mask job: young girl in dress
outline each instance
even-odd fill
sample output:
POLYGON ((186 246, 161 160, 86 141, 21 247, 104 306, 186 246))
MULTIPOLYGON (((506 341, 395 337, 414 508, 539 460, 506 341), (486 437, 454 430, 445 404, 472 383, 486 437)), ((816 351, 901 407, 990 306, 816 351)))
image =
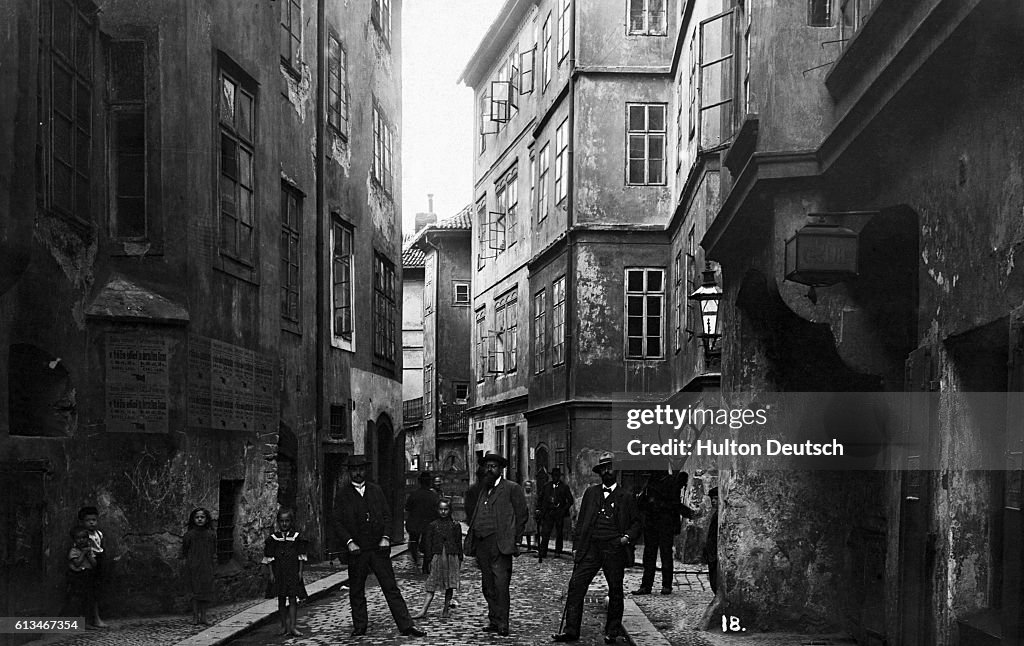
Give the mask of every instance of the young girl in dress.
POLYGON ((263 564, 268 565, 268 579, 267 598, 277 597, 282 635, 303 636, 296 626, 298 600, 307 598, 302 575, 304 565, 306 561, 307 541, 301 538, 298 532, 293 530, 293 515, 290 509, 281 509, 277 516, 278 531, 271 534, 265 545, 263 564))
POLYGON ((447 499, 442 499, 438 504, 438 519, 432 522, 424 532, 421 538, 421 545, 424 559, 431 558, 430 572, 425 584, 426 597, 422 609, 412 618, 424 618, 436 592, 440 590, 445 590, 445 600, 442 617, 449 618, 453 594, 459 587, 463 550, 461 525, 451 518, 451 505, 447 499))
POLYGON ((188 529, 183 538, 181 557, 185 560, 185 577, 193 608, 193 624, 209 625, 206 615, 208 605, 212 602, 216 551, 216 534, 212 527, 212 518, 208 510, 198 507, 191 512, 188 522, 188 529))

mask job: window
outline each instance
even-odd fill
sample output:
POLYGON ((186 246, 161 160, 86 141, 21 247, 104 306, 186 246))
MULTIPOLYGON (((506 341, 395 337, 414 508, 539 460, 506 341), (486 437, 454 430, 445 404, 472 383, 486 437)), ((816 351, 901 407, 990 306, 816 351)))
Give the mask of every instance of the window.
POLYGON ((688 137, 692 140, 696 132, 697 112, 697 101, 698 91, 697 78, 698 60, 695 53, 697 35, 696 28, 691 36, 689 47, 689 57, 690 63, 689 84, 688 137))
POLYGON ((216 530, 216 544, 217 562, 226 563, 232 560, 234 553, 234 529, 240 495, 244 480, 220 480, 219 485, 219 494, 216 530))
POLYGON ((281 292, 281 318, 298 323, 300 314, 300 276, 302 200, 301 194, 295 188, 282 183, 281 202, 280 276, 281 292))
POLYGON ((476 312, 476 342, 477 346, 476 359, 476 376, 478 381, 483 381, 487 373, 487 351, 488 337, 486 325, 486 310, 482 308, 476 312))
POLYGON ((542 149, 540 155, 540 164, 538 182, 538 221, 544 220, 548 214, 548 199, 547 197, 548 177, 550 161, 550 148, 549 144, 545 144, 542 149))
POLYGON ((565 278, 564 275, 552 283, 552 365, 564 364, 565 358, 565 278))
POLYGON ((92 177, 91 162, 92 153, 93 59, 96 31, 93 17, 96 12, 93 3, 78 0, 40 0, 40 11, 37 101, 38 126, 36 156, 38 199, 43 206, 62 216, 91 220, 90 186, 92 177))
POLYGON ((469 384, 465 382, 457 382, 453 384, 455 404, 464 404, 468 403, 469 395, 469 384))
POLYGON ((568 119, 564 119, 556 130, 555 145, 556 150, 555 161, 555 186, 554 191, 556 204, 560 203, 567 195, 568 166, 567 153, 568 142, 567 141, 567 123, 568 119))
POLYGON ((629 0, 629 35, 666 35, 666 0, 629 0))
POLYGON ((663 280, 664 270, 656 268, 632 268, 626 270, 626 359, 656 359, 662 357, 662 332, 664 284, 663 280))
POLYGON ((832 4, 833 0, 808 0, 808 25, 816 27, 830 27, 832 23, 832 4))
POLYGON ((373 0, 371 15, 371 19, 381 38, 388 44, 391 38, 391 4, 390 0, 373 0))
POLYGON ((742 90, 744 116, 754 111, 751 101, 750 89, 751 61, 751 42, 752 20, 752 10, 748 7, 744 9, 746 17, 742 46, 743 46, 742 90))
POLYGON ((489 359, 489 371, 497 373, 514 372, 517 368, 517 341, 518 299, 517 288, 513 289, 495 300, 495 327, 493 339, 494 344, 489 359))
POLYGON ((453 284, 453 305, 469 305, 471 297, 470 286, 469 282, 458 281, 453 284))
POLYGON ((486 134, 495 134, 489 131, 490 116, 488 111, 489 101, 489 95, 484 91, 480 96, 480 120, 479 143, 479 154, 483 154, 486 150, 486 134))
POLYGON ((300 77, 301 32, 302 26, 300 0, 279 0, 281 9, 281 27, 280 48, 281 62, 289 72, 300 77))
POLYGON ((542 289, 534 295, 534 368, 535 372, 541 372, 545 369, 546 349, 546 292, 542 289))
POLYGON ((424 366, 423 375, 424 380, 423 387, 423 416, 427 418, 432 416, 434 399, 433 394, 433 367, 431 363, 424 366))
POLYGON ((424 284, 422 298, 422 310, 424 315, 431 313, 434 309, 434 275, 435 259, 433 254, 426 256, 424 263, 424 284))
POLYGON ((519 68, 517 64, 518 60, 518 44, 509 53, 506 63, 499 68, 496 79, 490 83, 490 120, 498 124, 498 131, 511 120, 518 108, 518 97, 520 93, 519 85, 521 81, 519 68))
POLYGON ((328 125, 335 131, 343 137, 347 136, 349 115, 348 110, 347 85, 347 68, 346 51, 336 36, 332 33, 329 37, 328 53, 328 125))
POLYGON ((867 18, 874 4, 876 4, 878 0, 839 0, 840 5, 840 38, 843 39, 844 45, 860 27, 867 18))
POLYGON ((532 213, 536 206, 535 198, 536 190, 536 175, 537 169, 536 158, 531 149, 530 155, 529 174, 529 181, 528 210, 532 213))
POLYGON ((518 200, 518 178, 517 167, 514 166, 496 182, 496 195, 497 207, 501 223, 500 227, 495 227, 495 234, 501 237, 492 246, 496 249, 502 250, 516 243, 518 234, 518 216, 517 212, 518 200))
POLYGON ((627 104, 628 138, 628 159, 627 184, 632 185, 665 185, 665 161, 666 129, 665 116, 666 106, 662 104, 627 104))
POLYGON ((332 322, 332 330, 333 336, 351 344, 353 337, 353 275, 354 259, 353 228, 347 224, 335 219, 332 224, 332 307, 333 311, 332 322))
POLYGON ((677 155, 676 172, 678 174, 682 163, 685 151, 683 144, 683 93, 683 77, 682 66, 680 66, 677 74, 676 83, 676 104, 677 108, 676 121, 676 151, 677 155))
POLYGON ((146 112, 145 107, 146 49, 144 41, 111 41, 108 48, 108 68, 109 144, 110 234, 113 238, 125 240, 143 240, 149 236, 146 199, 147 179, 146 154, 146 112))
POLYGON ((489 256, 488 250, 489 244, 489 237, 488 214, 486 206, 486 196, 482 196, 477 204, 478 242, 479 249, 478 256, 478 270, 486 264, 486 260, 489 256))
POLYGON ((727 143, 732 134, 733 112, 733 57, 734 11, 731 10, 700 22, 699 90, 699 109, 698 122, 700 149, 705 150, 727 143))
MULTIPOLYGON (((220 252, 249 265, 253 265, 255 209, 254 194, 254 111, 255 95, 240 82, 238 77, 222 69, 220 75, 220 217, 220 252)), ((249 88, 254 87, 247 82, 249 88)))
POLYGON ((374 142, 372 176, 377 185, 390 197, 393 189, 392 162, 393 142, 393 134, 390 126, 384 117, 379 106, 375 103, 373 107, 373 134, 374 142))
POLYGON ((542 32, 542 54, 541 58, 542 72, 542 89, 546 89, 551 80, 552 62, 551 63, 552 50, 551 15, 549 13, 543 25, 542 32))
POLYGON ((561 4, 558 18, 559 26, 559 64, 567 56, 569 49, 569 41, 571 25, 570 24, 570 17, 571 0, 560 0, 561 4))
POLYGON ((685 323, 685 328, 688 332, 694 330, 694 326, 699 324, 699 320, 696 309, 696 303, 689 301, 688 296, 690 294, 698 288, 697 279, 695 228, 691 227, 686 239, 685 264, 686 283, 685 288, 687 296, 685 323))
POLYGON ((395 329, 396 311, 395 288, 395 274, 394 265, 382 255, 374 253, 374 356, 392 365, 395 360, 395 329))
POLYGON ((687 298, 687 294, 683 294, 683 284, 682 251, 678 251, 675 257, 673 268, 675 329, 674 333, 675 343, 675 349, 677 352, 681 349, 682 343, 682 333, 684 313, 684 309, 687 298))
POLYGON ((330 418, 329 435, 331 439, 340 440, 350 439, 349 431, 347 407, 343 404, 332 404, 330 407, 330 418))

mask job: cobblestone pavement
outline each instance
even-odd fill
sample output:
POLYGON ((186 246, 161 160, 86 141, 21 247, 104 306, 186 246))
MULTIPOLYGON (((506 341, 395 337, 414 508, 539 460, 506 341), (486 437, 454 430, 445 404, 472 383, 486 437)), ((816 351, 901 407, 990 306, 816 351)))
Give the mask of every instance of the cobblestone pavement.
MULTIPOLYGON (((642 568, 637 567, 627 570, 625 578, 626 595, 635 602, 652 623, 673 646, 711 646, 712 642, 708 640, 707 634, 698 630, 698 625, 706 606, 714 599, 707 579, 706 566, 681 563, 677 561, 674 565, 675 570, 673 595, 660 595, 661 573, 656 574, 654 594, 639 596, 630 595, 631 591, 640 587, 642 568)), ((637 549, 638 559, 642 549, 637 549)))

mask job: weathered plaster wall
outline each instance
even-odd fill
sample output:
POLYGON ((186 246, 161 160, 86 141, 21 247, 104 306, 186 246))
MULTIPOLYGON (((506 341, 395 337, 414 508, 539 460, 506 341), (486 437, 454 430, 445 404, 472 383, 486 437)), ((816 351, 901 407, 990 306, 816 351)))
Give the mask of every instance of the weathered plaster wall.
POLYGON ((676 30, 676 23, 679 13, 674 5, 667 3, 666 28, 667 35, 629 35, 629 3, 610 3, 599 0, 582 0, 575 4, 577 31, 576 42, 577 56, 576 65, 584 67, 594 66, 605 67, 667 67, 671 61, 676 30))

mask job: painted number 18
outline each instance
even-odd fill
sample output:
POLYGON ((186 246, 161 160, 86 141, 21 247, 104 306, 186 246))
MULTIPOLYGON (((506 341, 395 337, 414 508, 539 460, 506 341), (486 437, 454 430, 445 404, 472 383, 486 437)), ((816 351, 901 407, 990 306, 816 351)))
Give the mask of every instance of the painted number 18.
POLYGON ((740 618, 736 616, 728 616, 724 615, 721 617, 722 623, 722 632, 743 632, 747 630, 741 626, 740 618))

